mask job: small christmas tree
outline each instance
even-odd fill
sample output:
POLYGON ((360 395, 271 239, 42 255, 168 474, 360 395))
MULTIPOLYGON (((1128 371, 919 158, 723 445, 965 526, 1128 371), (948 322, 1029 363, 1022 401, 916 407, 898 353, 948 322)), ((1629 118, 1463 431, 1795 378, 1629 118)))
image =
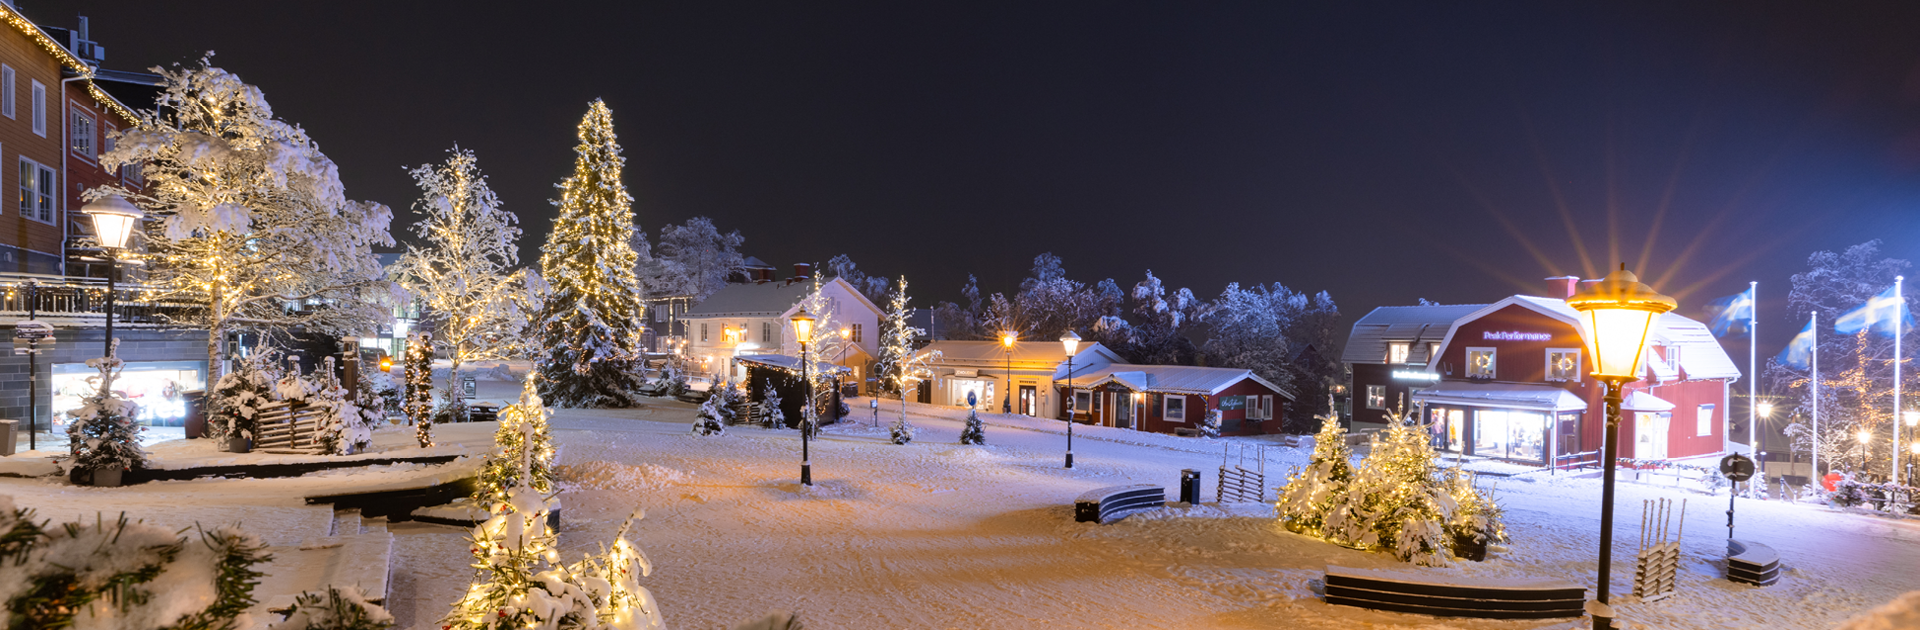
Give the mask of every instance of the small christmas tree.
POLYGON ((976 410, 970 408, 960 439, 960 444, 981 445, 985 444, 983 425, 977 414, 976 410))
POLYGON ((530 372, 525 379, 521 396, 516 404, 507 406, 499 412, 499 425, 495 437, 495 447, 486 458, 479 476, 475 502, 492 513, 509 498, 513 488, 525 487, 542 496, 553 492, 553 471, 555 454, 548 423, 551 412, 545 407, 535 383, 539 376, 538 372, 530 372))
POLYGON ((370 445, 372 430, 375 424, 361 406, 363 401, 357 393, 348 391, 344 386, 332 377, 333 358, 326 358, 326 368, 318 381, 309 383, 310 394, 306 399, 307 404, 321 406, 326 410, 321 422, 319 441, 323 444, 323 454, 344 455, 365 451, 370 445))
POLYGON ((692 434, 700 436, 709 436, 724 435, 726 422, 722 419, 730 416, 730 411, 723 406, 723 397, 718 395, 712 395, 700 405, 693 423, 692 434))
POLYGON ((271 348, 261 347, 241 359, 234 370, 222 376, 216 383, 212 414, 213 420, 209 425, 213 438, 220 439, 235 437, 252 439, 257 429, 257 417, 264 406, 276 400, 274 389, 281 376, 279 365, 280 354, 271 348))
POLYGON ((905 445, 910 443, 914 439, 917 429, 903 417, 894 422, 890 428, 890 438, 892 442, 897 445, 905 445))
POLYGON ((772 429, 785 428, 786 424, 781 398, 768 381, 764 390, 764 395, 758 413, 763 427, 772 429))
POLYGON ((144 428, 133 419, 138 406, 111 388, 122 367, 121 360, 111 357, 88 359, 85 364, 100 371, 100 375, 89 380, 97 383, 97 390, 82 399, 80 407, 68 413, 68 431, 70 438, 70 450, 74 468, 82 470, 114 470, 125 471, 144 466, 146 455, 137 438, 144 428))
POLYGON ((1324 537, 1323 530, 1327 514, 1333 509, 1336 498, 1343 495, 1352 478, 1351 453, 1345 442, 1346 432, 1336 415, 1331 413, 1321 417, 1323 427, 1315 437, 1313 452, 1306 467, 1295 471, 1282 489, 1276 506, 1280 521, 1291 531, 1315 537, 1324 537))
POLYGON ((1200 436, 1206 438, 1219 438, 1221 433, 1223 417, 1221 411, 1217 409, 1212 409, 1207 412, 1198 426, 1200 436))
POLYGON ((556 535, 549 527, 545 499, 530 487, 516 486, 509 491, 508 500, 497 506, 492 517, 473 529, 470 540, 477 575, 467 592, 437 624, 444 630, 499 630, 525 628, 612 629, 663 629, 657 604, 649 590, 638 584, 638 578, 650 574, 652 563, 624 537, 629 529, 643 514, 637 512, 618 530, 612 545, 573 564, 560 563, 556 535))
POLYGON ((406 350, 405 360, 406 368, 406 390, 402 404, 405 413, 416 428, 416 438, 421 448, 433 447, 432 432, 433 415, 431 368, 432 354, 430 333, 420 333, 410 337, 406 350))

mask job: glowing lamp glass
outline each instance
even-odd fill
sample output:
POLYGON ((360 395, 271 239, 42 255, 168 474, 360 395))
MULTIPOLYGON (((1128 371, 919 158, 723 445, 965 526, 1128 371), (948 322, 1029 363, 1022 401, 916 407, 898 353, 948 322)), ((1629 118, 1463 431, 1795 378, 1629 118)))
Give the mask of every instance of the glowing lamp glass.
POLYGON ((1067 355, 1070 356, 1074 355, 1081 340, 1079 336, 1072 331, 1069 331, 1059 339, 1067 355))
POLYGON ((1920 426, 1920 411, 1914 411, 1910 410, 1903 413, 1905 424, 1910 427, 1920 426))
POLYGON ((1858 441, 1862 444, 1866 444, 1870 442, 1872 437, 1871 433, 1865 430, 1858 432, 1856 436, 1858 441))
POLYGON ((1756 409, 1759 415, 1770 417, 1773 412, 1773 404, 1764 402, 1758 404, 1756 409))
POLYGON ((791 319, 796 336, 796 340, 803 344, 810 342, 815 318, 811 316, 802 308, 791 319))
POLYGON ((1624 269, 1620 269, 1599 281, 1588 283, 1566 302, 1577 311, 1586 329, 1585 344, 1593 363, 1593 375, 1605 379, 1625 381, 1636 381, 1647 354, 1651 324, 1656 316, 1674 309, 1677 305, 1673 299, 1658 293, 1638 281, 1634 274, 1624 269))
POLYGON ((1012 348, 1017 339, 1016 335, 1012 333, 1002 333, 1001 340, 1004 347, 1010 349, 1012 348))
POLYGON ((107 196, 85 204, 81 211, 89 216, 101 247, 113 249, 124 249, 135 224, 144 218, 144 212, 120 196, 107 196))

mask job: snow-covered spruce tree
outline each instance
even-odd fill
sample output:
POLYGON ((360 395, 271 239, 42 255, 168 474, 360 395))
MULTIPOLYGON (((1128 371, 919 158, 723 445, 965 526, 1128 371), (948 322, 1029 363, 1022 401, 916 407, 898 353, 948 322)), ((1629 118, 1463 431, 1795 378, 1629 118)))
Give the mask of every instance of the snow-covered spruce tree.
POLYGON ((320 334, 356 334, 390 318, 397 287, 385 280, 371 247, 391 245, 391 210, 382 204, 347 200, 336 166, 298 126, 276 118, 260 90, 210 63, 210 55, 191 68, 156 69, 164 81, 153 110, 143 111, 100 161, 109 169, 138 164, 143 176, 143 186, 106 185, 86 191, 88 201, 113 194, 124 197, 158 220, 145 233, 153 301, 193 306, 169 311, 174 325, 208 331, 208 379, 216 384, 224 372, 224 342, 234 330, 281 331, 294 328, 320 334))
POLYGON ((253 590, 263 574, 252 567, 268 560, 263 542, 232 527, 198 531, 198 540, 190 540, 183 531, 130 521, 124 513, 116 520, 77 521, 50 528, 35 522, 32 510, 16 508, 10 497, 0 496, 0 587, 0 625, 9 628, 111 628, 121 630, 213 630, 233 627, 233 621, 254 604, 253 590))
POLYGON ((722 234, 707 217, 694 217, 679 225, 662 226, 658 247, 654 249, 651 264, 645 277, 647 288, 659 295, 688 295, 696 302, 702 301, 725 286, 729 276, 744 269, 744 256, 737 251, 745 240, 738 230, 722 234))
POLYGON ((133 419, 138 407, 112 387, 123 366, 121 361, 114 357, 88 359, 86 365, 98 370, 101 374, 88 380, 96 385, 96 390, 81 399, 81 406, 68 413, 68 430, 73 467, 82 470, 130 470, 144 466, 146 454, 137 439, 144 428, 133 419))
POLYGON ((527 376, 518 402, 500 410, 494 448, 486 458, 479 476, 475 502, 492 513, 510 499, 512 489, 526 487, 542 497, 553 492, 554 464, 555 453, 548 422, 551 413, 540 396, 536 384, 538 372, 530 372, 527 376))
POLYGON ((433 409, 431 394, 432 335, 428 333, 419 333, 410 337, 405 350, 406 382, 402 404, 404 412, 411 423, 416 426, 416 439, 422 449, 434 446, 432 438, 433 409))
POLYGON ((926 373, 928 362, 941 356, 940 352, 917 353, 914 347, 915 338, 927 332, 911 325, 911 312, 907 280, 902 275, 890 298, 885 317, 879 363, 876 372, 881 378, 884 385, 901 395, 900 413, 890 432, 894 444, 907 444, 914 438, 915 428, 907 421, 906 402, 926 373))
POLYGON ((1330 413, 1321 417, 1322 427, 1315 437, 1314 448, 1306 467, 1294 471, 1280 490, 1276 508, 1280 522, 1291 531, 1315 537, 1325 537, 1324 527, 1328 513, 1333 510, 1337 498, 1343 496, 1353 477, 1352 454, 1346 443, 1346 433, 1337 416, 1330 413))
POLYGON ((1221 435, 1223 420, 1223 416, 1221 411, 1217 409, 1212 409, 1205 414, 1198 425, 1198 429, 1201 437, 1206 438, 1217 438, 1221 435))
POLYGON ((396 625, 392 615, 382 607, 367 600, 365 594, 356 586, 348 586, 343 589, 329 585, 324 593, 309 591, 298 595, 292 608, 283 613, 282 620, 269 626, 267 630, 385 630, 396 625))
POLYGON ((714 395, 709 397, 698 407, 692 430, 693 434, 699 436, 709 436, 724 435, 726 423, 725 419, 729 412, 725 410, 721 396, 714 395))
POLYGON ((617 532, 612 545, 573 564, 561 564, 555 534, 549 527, 545 498, 532 488, 517 485, 509 493, 508 500, 492 511, 493 516, 473 529, 470 537, 477 575, 466 593, 438 623, 442 630, 500 630, 526 628, 563 628, 571 630, 656 630, 664 626, 656 603, 649 590, 638 584, 638 578, 651 573, 651 561, 624 537, 633 522, 644 516, 638 511, 617 532))
POLYGON ((777 429, 786 427, 786 419, 782 407, 782 400, 769 381, 764 390, 764 396, 756 412, 764 428, 777 429))
POLYGON ((574 173, 561 183, 561 199, 555 202, 559 213, 542 251, 541 270, 549 286, 548 298, 539 320, 543 396, 561 407, 622 407, 634 405, 642 347, 639 327, 642 321, 644 291, 634 269, 637 259, 629 241, 633 232, 631 199, 622 181, 623 157, 613 127, 610 111, 603 101, 595 100, 579 126, 574 173))
POLYGON ((209 429, 215 440, 236 436, 251 440, 258 428, 257 417, 264 406, 276 400, 274 389, 281 376, 280 353, 270 347, 262 346, 240 360, 234 370, 221 376, 215 385, 209 429))
POLYGON ((411 245, 388 274, 410 292, 421 308, 423 323, 435 332, 433 343, 450 361, 450 378, 444 394, 450 408, 465 409, 458 374, 464 364, 474 361, 514 358, 522 355, 529 326, 528 313, 538 310, 544 283, 530 269, 513 270, 518 263, 518 240, 521 234, 515 215, 502 209, 472 151, 455 147, 444 164, 419 166, 408 171, 424 194, 413 206, 423 218, 412 226, 423 245, 411 245))
POLYGON ((323 447, 323 454, 342 455, 362 452, 369 446, 374 425, 362 411, 357 393, 348 391, 333 375, 334 358, 326 357, 324 367, 318 374, 300 378, 301 394, 297 396, 281 393, 289 401, 323 408, 318 439, 323 447))
POLYGON ((970 408, 962 431, 960 435, 960 443, 971 445, 984 445, 985 441, 983 425, 977 414, 977 410, 970 408))

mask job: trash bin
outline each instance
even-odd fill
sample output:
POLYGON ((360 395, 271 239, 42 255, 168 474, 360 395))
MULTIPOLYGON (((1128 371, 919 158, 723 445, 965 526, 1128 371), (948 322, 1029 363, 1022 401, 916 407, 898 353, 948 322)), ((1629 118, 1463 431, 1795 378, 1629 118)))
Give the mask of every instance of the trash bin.
POLYGON ((1198 505, 1200 501, 1201 483, 1200 471, 1195 469, 1183 469, 1181 474, 1180 491, 1180 501, 1189 505, 1198 505))
POLYGON ((186 403, 187 411, 184 427, 184 431, 186 439, 197 439, 206 436, 207 420, 204 407, 206 390, 190 390, 182 393, 182 397, 186 403))

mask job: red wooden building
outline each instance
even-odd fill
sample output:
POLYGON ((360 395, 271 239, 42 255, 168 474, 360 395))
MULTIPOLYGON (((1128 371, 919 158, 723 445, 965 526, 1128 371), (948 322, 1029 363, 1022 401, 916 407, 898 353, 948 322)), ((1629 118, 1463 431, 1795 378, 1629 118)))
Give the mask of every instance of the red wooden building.
MULTIPOLYGON (((1406 352, 1396 356, 1406 361, 1384 369, 1353 360, 1355 419, 1360 419, 1362 406, 1377 414, 1398 403, 1384 396, 1391 387, 1407 390, 1406 408, 1431 424, 1437 446, 1445 451, 1544 465, 1552 456, 1565 461, 1592 456, 1603 442, 1604 385, 1592 379, 1579 319, 1563 299, 1573 289, 1572 279, 1559 279, 1554 298, 1516 295, 1456 316, 1418 364, 1406 352)), ((1655 320, 1644 378, 1628 386, 1620 428, 1620 457, 1644 459, 1681 459, 1715 456, 1725 452, 1729 384, 1742 375, 1703 323, 1670 312, 1655 320)), ((1370 315, 1355 326, 1355 340, 1367 344, 1421 343, 1397 339, 1375 327, 1362 330, 1370 315)), ((1430 309, 1436 317, 1456 315, 1462 306, 1396 307, 1400 309, 1430 309)))
MULTIPOLYGON (((1254 435, 1280 432, 1285 405, 1293 400, 1292 395, 1245 369, 1188 366, 1142 365, 1115 363, 1073 373, 1071 395, 1061 386, 1062 400, 1072 400, 1076 419, 1082 422, 1161 433, 1173 433, 1196 430, 1209 411, 1222 411, 1222 435, 1254 435)), ((1054 380, 1064 383, 1064 374, 1054 380)))

